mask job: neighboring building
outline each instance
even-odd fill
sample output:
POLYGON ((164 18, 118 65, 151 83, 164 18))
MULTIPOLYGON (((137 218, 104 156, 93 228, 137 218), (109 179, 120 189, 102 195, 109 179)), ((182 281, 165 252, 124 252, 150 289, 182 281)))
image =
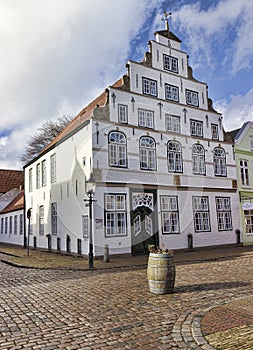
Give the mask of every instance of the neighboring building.
POLYGON ((242 233, 242 240, 244 245, 248 245, 253 244, 253 122, 245 122, 242 127, 237 133, 234 140, 234 148, 236 160, 237 167, 238 185, 240 204, 241 229, 242 233))
POLYGON ((93 173, 97 184, 93 207, 93 220, 92 225, 94 252, 96 256, 102 255, 105 244, 109 244, 110 254, 123 253, 146 253, 149 244, 164 244, 171 249, 188 248, 190 236, 193 241, 193 246, 198 247, 236 243, 235 229, 239 227, 239 215, 235 161, 232 143, 225 141, 221 114, 215 111, 208 96, 208 88, 206 84, 195 79, 189 66, 187 53, 181 51, 181 41, 168 29, 155 32, 155 40, 149 41, 149 49, 143 62, 128 61, 127 66, 127 74, 107 89, 95 100, 80 112, 56 139, 35 159, 24 167, 25 175, 25 206, 32 209, 32 232, 38 247, 55 249, 87 254, 89 249, 89 209, 84 201, 87 197, 85 190, 85 182, 93 173))

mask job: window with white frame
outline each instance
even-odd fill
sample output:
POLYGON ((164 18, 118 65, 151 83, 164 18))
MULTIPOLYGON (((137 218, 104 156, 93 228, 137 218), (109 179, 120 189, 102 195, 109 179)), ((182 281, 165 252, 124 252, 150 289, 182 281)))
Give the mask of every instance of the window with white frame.
POLYGON ((166 114, 165 115, 165 127, 166 131, 170 131, 178 133, 180 133, 180 118, 181 117, 172 115, 166 114))
POLYGON ((242 186, 249 186, 249 176, 248 161, 246 160, 240 160, 240 168, 241 182, 242 186))
POLYGON ((179 88, 176 86, 171 85, 169 84, 165 84, 165 99, 168 100, 174 101, 178 102, 179 100, 179 88))
POLYGON ((190 120, 190 128, 191 136, 202 137, 203 137, 203 122, 201 121, 194 120, 190 120))
POLYGON ((216 147, 214 150, 213 158, 214 168, 214 172, 215 176, 227 176, 226 157, 224 149, 220 147, 216 147))
POLYGON ((40 206, 39 209, 39 234, 42 235, 44 234, 44 206, 40 206))
POLYGON ((211 124, 211 128, 212 138, 214 140, 218 140, 219 138, 218 129, 218 125, 216 124, 211 124))
POLYGON ((156 170, 156 147, 155 142, 153 138, 146 136, 144 136, 140 138, 140 168, 144 170, 156 170))
POLYGON ((4 232, 4 218, 1 218, 1 234, 5 233, 4 232))
POLYGON ((29 192, 32 192, 33 190, 33 170, 31 167, 29 170, 29 192))
POLYGON ((231 207, 230 202, 230 198, 228 197, 216 197, 216 208, 217 212, 218 230, 221 231, 226 231, 231 230, 233 229, 232 224, 231 207))
POLYGON ((109 145, 108 149, 109 155, 109 165, 111 166, 122 167, 126 167, 127 165, 127 151, 126 138, 124 134, 120 132, 115 131, 111 131, 108 138, 109 145))
POLYGON ((157 95, 157 81, 147 78, 143 77, 142 80, 142 84, 143 94, 154 96, 156 97, 157 95))
POLYGON ((127 123, 128 121, 128 107, 127 105, 119 104, 118 107, 118 119, 120 123, 127 123))
POLYGON ((182 152, 181 145, 179 142, 175 141, 169 141, 168 144, 167 148, 168 160, 168 171, 171 172, 178 173, 182 173, 183 168, 182 159, 182 152))
POLYGON ((14 215, 14 234, 17 235, 18 231, 18 216, 16 215, 14 215))
POLYGON ((178 73, 178 59, 174 57, 173 57, 165 54, 163 55, 163 59, 164 69, 170 71, 171 71, 175 73, 178 73))
POLYGON ((37 189, 40 188, 41 184, 41 165, 40 163, 36 165, 36 187, 37 189))
POLYGON ((206 170, 205 161, 205 153, 204 148, 202 145, 198 144, 194 144, 192 147, 192 156, 193 172, 194 174, 198 174, 205 175, 206 170))
POLYGON ((244 213, 245 229, 246 234, 253 234, 253 210, 245 210, 244 213))
POLYGON ((153 128, 154 126, 154 112, 149 110, 139 109, 138 110, 138 122, 139 126, 150 128, 153 128))
POLYGON ((196 107, 200 106, 199 105, 198 93, 194 91, 186 89, 186 104, 191 105, 196 107))
POLYGON ((210 221, 209 204, 208 197, 193 197, 193 214, 194 220, 195 232, 205 232, 210 231, 210 221))
POLYGON ((8 232, 8 217, 5 217, 5 234, 9 233, 8 232))
POLYGON ((45 187, 46 185, 47 180, 46 171, 47 171, 46 164, 46 160, 43 160, 42 163, 42 186, 45 187))
POLYGON ((88 238, 89 232, 89 220, 88 215, 83 215, 82 218, 82 224, 83 234, 83 238, 88 238))
POLYGON ((161 201, 161 211, 162 229, 162 233, 165 234, 169 234, 180 233, 179 224, 179 218, 178 201, 178 197, 176 196, 162 196, 160 197, 161 201))
POLYGON ((58 230, 58 226, 57 209, 57 203, 51 203, 51 231, 52 235, 57 235, 58 230))
POLYGON ((23 235, 23 227, 24 229, 23 220, 23 214, 20 214, 19 217, 19 234, 22 235, 23 235))
POLYGON ((51 183, 57 182, 56 181, 56 154, 52 154, 50 158, 50 171, 51 183))
POLYGON ((126 194, 106 194, 105 197, 105 236, 108 237, 127 236, 126 227, 126 194))

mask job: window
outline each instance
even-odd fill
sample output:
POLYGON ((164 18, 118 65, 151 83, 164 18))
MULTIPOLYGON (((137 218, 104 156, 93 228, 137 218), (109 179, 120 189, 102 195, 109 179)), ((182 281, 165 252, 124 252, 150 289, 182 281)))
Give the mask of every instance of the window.
POLYGON ((165 117, 165 127, 166 131, 170 131, 178 133, 180 133, 180 117, 166 114, 165 117))
POLYGON ((45 187, 46 185, 47 180, 46 173, 46 160, 43 160, 42 163, 42 186, 45 187))
POLYGON ((190 128, 191 136, 202 137, 203 137, 203 122, 194 120, 190 120, 190 128))
POLYGON ((211 128, 212 138, 213 140, 217 140, 219 139, 218 130, 218 125, 214 124, 211 124, 211 128))
POLYGON ((250 136, 249 139, 250 146, 249 144, 250 147, 250 150, 253 151, 253 136, 250 136))
POLYGON ((226 161, 226 157, 225 152, 223 148, 218 147, 214 149, 214 154, 213 158, 214 166, 214 172, 215 176, 226 176, 227 174, 226 161))
POLYGON ((192 154, 193 172, 195 174, 200 174, 205 175, 205 170, 206 172, 205 165, 205 152, 203 146, 199 144, 194 144, 192 148, 192 154))
POLYGON ((23 235, 23 214, 20 214, 19 217, 19 234, 22 235, 23 235))
POLYGON ((203 232, 210 231, 210 221, 209 206, 208 197, 193 197, 193 214, 194 218, 195 232, 203 232))
POLYGON ((198 107, 199 106, 198 93, 190 90, 186 89, 186 104, 198 107))
POLYGON ((44 234, 44 206, 40 206, 39 209, 39 234, 42 235, 44 234))
POLYGON ((249 186, 249 176, 248 161, 246 160, 240 160, 240 168, 241 180, 242 186, 249 186))
POLYGON ((58 223, 57 216, 57 203, 52 203, 51 206, 51 231, 52 235, 56 235, 57 233, 57 221, 58 223))
POLYGON ((14 234, 17 235, 18 227, 18 217, 16 214, 14 217, 14 234))
POLYGON ((4 232, 4 218, 1 218, 1 234, 5 233, 4 232))
POLYGON ((164 53, 163 58, 164 69, 167 70, 177 73, 178 73, 178 59, 171 56, 165 55, 164 53))
POLYGON ((170 141, 169 140, 167 149, 168 155, 168 170, 169 172, 182 173, 183 166, 182 165, 182 155, 181 146, 179 142, 175 141, 170 141))
POLYGON ((13 224, 12 220, 12 216, 10 216, 9 219, 9 234, 12 234, 13 227, 12 226, 12 222, 13 224))
POLYGON ((38 164, 36 166, 36 187, 37 189, 40 188, 40 183, 41 179, 40 181, 41 175, 41 166, 42 165, 38 164))
POLYGON ((252 234, 253 232, 253 210, 245 210, 244 212, 245 228, 245 232, 248 234, 252 234))
POLYGON ((105 197, 105 228, 106 232, 105 233, 106 237, 126 236, 126 198, 125 194, 106 194, 105 197))
POLYGON ((88 238, 89 230, 89 224, 88 215, 83 215, 82 218, 82 222, 83 234, 83 238, 88 238))
POLYGON ((119 104, 118 107, 118 119, 120 123, 127 123, 128 121, 128 109, 127 105, 125 105, 119 104))
POLYGON ((33 190, 33 173, 32 169, 33 168, 29 169, 29 192, 32 192, 33 190))
POLYGON ((51 183, 56 182, 56 154, 52 154, 54 155, 51 155, 50 160, 50 171, 51 183))
POLYGON ((178 102, 179 100, 179 90, 177 86, 169 85, 170 84, 165 84, 165 98, 166 100, 170 100, 178 102))
POLYGON ((5 217, 5 234, 9 233, 8 232, 8 217, 5 217))
POLYGON ((178 233, 180 232, 179 227, 179 218, 178 205, 178 201, 177 196, 161 196, 161 205, 162 225, 162 230, 163 234, 169 234, 178 233))
POLYGON ((218 223, 218 230, 221 231, 225 231, 232 230, 232 220, 231 213, 230 198, 226 197, 217 197, 216 200, 217 219, 218 223))
POLYGON ((145 137, 145 136, 140 138, 140 168, 144 170, 156 170, 156 147, 154 139, 150 137, 145 137))
POLYGON ((109 149, 108 147, 109 155, 109 166, 126 167, 127 165, 127 159, 126 142, 126 138, 124 134, 123 133, 112 131, 109 135, 109 149))
POLYGON ((150 128, 153 128, 154 122, 153 124, 154 118, 154 112, 152 111, 141 109, 139 109, 138 112, 138 122, 139 126, 150 128))
POLYGON ((157 81, 142 77, 142 82, 143 94, 145 94, 153 96, 157 96, 157 81))

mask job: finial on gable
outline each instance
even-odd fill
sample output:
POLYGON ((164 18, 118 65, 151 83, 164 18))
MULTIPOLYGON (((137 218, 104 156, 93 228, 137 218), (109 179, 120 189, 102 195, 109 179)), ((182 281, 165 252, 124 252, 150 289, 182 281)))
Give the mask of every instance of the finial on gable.
POLYGON ((169 25, 168 16, 169 18, 172 14, 172 12, 168 12, 164 11, 164 19, 162 19, 165 23, 165 30, 169 31, 169 25))

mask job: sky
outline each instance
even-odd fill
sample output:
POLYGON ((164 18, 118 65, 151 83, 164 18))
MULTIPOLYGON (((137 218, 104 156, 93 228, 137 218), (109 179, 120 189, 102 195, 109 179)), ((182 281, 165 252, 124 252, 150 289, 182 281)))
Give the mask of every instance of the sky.
POLYGON ((0 0, 0 169, 22 169, 20 158, 29 139, 44 122, 50 119, 55 120, 65 115, 74 117, 78 112, 108 87, 126 73, 126 64, 129 59, 141 61, 148 50, 148 41, 153 40, 155 31, 164 29, 163 14, 164 10, 173 12, 169 22, 170 30, 182 40, 182 49, 189 54, 189 63, 193 69, 193 77, 208 84, 209 97, 213 100, 214 108, 223 115, 224 129, 228 131, 241 127, 244 122, 253 119, 253 1, 245 0, 166 0, 6 0, 0 0))

